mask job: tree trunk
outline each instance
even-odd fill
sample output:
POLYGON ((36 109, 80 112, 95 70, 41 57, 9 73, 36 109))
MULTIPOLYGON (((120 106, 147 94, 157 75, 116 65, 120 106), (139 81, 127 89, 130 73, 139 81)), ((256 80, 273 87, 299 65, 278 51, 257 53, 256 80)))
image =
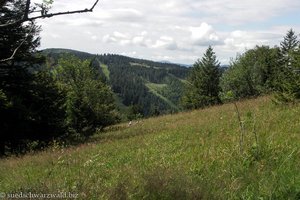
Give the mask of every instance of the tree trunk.
POLYGON ((3 156, 4 156, 5 152, 5 143, 3 139, 0 139, 0 157, 3 156))

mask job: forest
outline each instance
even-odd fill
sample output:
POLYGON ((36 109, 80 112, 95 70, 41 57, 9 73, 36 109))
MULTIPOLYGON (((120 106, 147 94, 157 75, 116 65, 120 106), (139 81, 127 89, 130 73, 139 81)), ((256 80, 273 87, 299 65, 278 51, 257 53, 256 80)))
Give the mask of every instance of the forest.
POLYGON ((174 64, 162 63, 138 59, 117 55, 108 54, 100 55, 94 55, 82 52, 72 50, 60 49, 46 49, 41 52, 47 59, 51 67, 55 68, 60 58, 67 54, 71 54, 82 60, 90 59, 91 65, 97 72, 101 80, 110 86, 115 95, 115 99, 119 106, 118 108, 123 116, 124 121, 129 118, 133 119, 139 116, 144 117, 177 112, 182 109, 180 104, 180 100, 188 73, 190 69, 185 67, 174 64))

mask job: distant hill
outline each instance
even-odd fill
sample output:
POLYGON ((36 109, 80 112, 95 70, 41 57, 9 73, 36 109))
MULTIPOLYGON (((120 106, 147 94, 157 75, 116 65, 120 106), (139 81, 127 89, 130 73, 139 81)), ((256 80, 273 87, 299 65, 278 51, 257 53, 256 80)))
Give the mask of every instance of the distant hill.
POLYGON ((92 63, 92 66, 96 68, 100 75, 100 77, 110 85, 115 95, 117 103, 121 112, 131 115, 136 115, 141 114, 144 116, 150 116, 176 112, 181 110, 180 103, 180 99, 182 95, 187 76, 190 69, 186 67, 177 64, 157 62, 141 59, 132 58, 120 55, 108 54, 98 55, 67 49, 46 49, 41 52, 47 57, 50 64, 54 67, 57 63, 59 58, 65 53, 72 54, 81 59, 90 59, 92 63))
POLYGON ((194 65, 190 64, 177 63, 173 63, 169 61, 161 60, 163 61, 159 61, 160 63, 173 64, 174 64, 185 67, 191 67, 194 65))
POLYGON ((87 59, 95 56, 95 55, 88 53, 80 51, 68 49, 54 48, 50 48, 52 49, 46 49, 42 50, 43 54, 49 56, 56 57, 62 55, 60 54, 68 53, 72 54, 82 59, 87 59))

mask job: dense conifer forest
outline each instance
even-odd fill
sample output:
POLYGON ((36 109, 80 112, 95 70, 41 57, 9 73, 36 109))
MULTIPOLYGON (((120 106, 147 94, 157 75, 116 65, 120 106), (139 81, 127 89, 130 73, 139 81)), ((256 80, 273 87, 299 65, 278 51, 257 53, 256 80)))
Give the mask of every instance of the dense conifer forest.
POLYGON ((91 61, 91 65, 95 68, 102 80, 110 86, 115 94, 115 96, 124 119, 130 119, 140 117, 147 117, 157 115, 177 112, 182 110, 180 101, 190 68, 185 67, 177 64, 164 63, 132 58, 124 56, 111 54, 97 55, 72 50, 62 49, 46 49, 41 52, 46 55, 48 62, 54 69, 57 64, 59 59, 68 53, 73 55, 83 60, 88 59, 91 61))

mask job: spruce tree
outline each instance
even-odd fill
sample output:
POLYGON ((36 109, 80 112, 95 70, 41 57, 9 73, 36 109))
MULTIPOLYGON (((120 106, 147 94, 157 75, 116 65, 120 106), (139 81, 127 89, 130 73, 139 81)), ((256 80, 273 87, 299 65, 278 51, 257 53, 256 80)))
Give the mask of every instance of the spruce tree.
POLYGON ((281 43, 280 50, 280 57, 278 61, 278 68, 276 73, 277 75, 275 83, 275 89, 276 93, 275 97, 278 102, 284 103, 293 102, 300 98, 300 89, 299 56, 299 42, 297 36, 291 28, 286 35, 281 43))
POLYGON ((285 37, 284 36, 284 40, 280 43, 281 49, 282 52, 286 54, 291 50, 293 50, 298 47, 299 43, 298 39, 297 41, 297 36, 294 31, 293 29, 289 29, 285 37))
POLYGON ((283 40, 280 44, 280 49, 281 59, 280 61, 282 65, 282 67, 291 67, 291 66, 293 59, 293 55, 299 45, 299 41, 297 40, 297 36, 292 28, 287 33, 283 40))
POLYGON ((220 89, 219 82, 221 74, 220 67, 220 63, 217 59, 216 55, 211 46, 209 46, 201 60, 199 59, 194 65, 190 75, 188 79, 190 83, 185 94, 183 98, 183 106, 188 109, 195 109, 217 104, 221 102, 219 96, 220 89))
MULTIPOLYGON (((33 23, 15 24, 10 26, 0 27, 0 114, 0 155, 4 154, 5 147, 12 152, 22 151, 29 141, 38 140, 47 141, 58 136, 63 132, 61 122, 64 117, 64 112, 61 108, 63 95, 59 91, 50 73, 42 69, 44 59, 35 55, 40 40, 39 35, 39 27, 33 23)), ((0 8, 1 13, 0 20, 0 24, 5 24, 18 19, 22 17, 26 2, 21 0, 8 0, 5 5, 0 8)))

